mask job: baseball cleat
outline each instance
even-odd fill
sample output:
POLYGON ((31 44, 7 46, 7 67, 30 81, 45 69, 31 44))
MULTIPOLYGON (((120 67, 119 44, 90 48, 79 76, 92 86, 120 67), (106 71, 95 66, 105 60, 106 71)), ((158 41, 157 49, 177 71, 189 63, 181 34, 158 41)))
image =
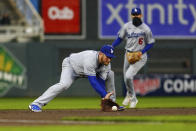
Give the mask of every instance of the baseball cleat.
POLYGON ((125 108, 124 106, 119 106, 118 111, 122 111, 126 109, 125 108))
POLYGON ((33 105, 29 105, 29 109, 33 112, 42 112, 41 108, 37 105, 31 104, 33 105))
POLYGON ((126 95, 126 96, 123 101, 122 103, 125 107, 126 106, 130 104, 130 96, 126 95))
POLYGON ((131 101, 130 106, 130 108, 135 108, 138 102, 138 100, 136 99, 133 101, 131 101))

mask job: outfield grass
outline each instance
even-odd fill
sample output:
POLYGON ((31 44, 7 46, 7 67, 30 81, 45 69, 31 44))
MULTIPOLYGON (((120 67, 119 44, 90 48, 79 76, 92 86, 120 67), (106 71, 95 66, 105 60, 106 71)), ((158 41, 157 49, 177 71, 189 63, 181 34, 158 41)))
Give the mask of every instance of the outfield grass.
POLYGON ((62 118, 62 120, 71 121, 90 121, 107 122, 120 122, 120 123, 124 122, 128 122, 137 123, 137 122, 142 123, 153 123, 151 122, 158 123, 195 123, 196 125, 196 115, 182 115, 174 116, 168 115, 166 116, 111 116, 113 117, 109 116, 102 117, 104 116, 92 117, 66 117, 62 118))
MULTIPOLYGON (((115 122, 115 127, 117 127, 113 129, 113 125, 110 127, 114 130, 118 130, 116 129, 121 128, 121 130, 130 128, 132 130, 143 131, 141 130, 150 131, 186 131, 184 130, 191 131, 196 130, 196 115, 185 115, 175 116, 171 116, 167 115, 169 116, 123 116, 116 116, 108 117, 110 116, 102 117, 67 117, 63 118, 63 120, 79 121, 89 121, 108 122, 115 122), (131 127, 129 127, 124 123, 130 123, 129 126, 131 127)), ((104 130, 107 130, 106 126, 105 128, 104 126, 104 130)))
POLYGON ((146 123, 134 123, 129 124, 123 124, 105 125, 77 125, 59 126, 23 126, 19 127, 19 126, 4 127, 0 127, 0 130, 4 131, 8 130, 6 131, 124 131, 128 130, 135 131, 195 131, 196 129, 196 128, 195 124, 190 124, 192 123, 187 124, 183 123, 146 123))

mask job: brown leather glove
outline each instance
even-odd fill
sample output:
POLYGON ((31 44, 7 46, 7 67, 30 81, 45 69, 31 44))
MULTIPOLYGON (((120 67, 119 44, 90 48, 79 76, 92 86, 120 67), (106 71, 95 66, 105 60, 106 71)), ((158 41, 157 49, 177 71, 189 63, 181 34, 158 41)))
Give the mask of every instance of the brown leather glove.
POLYGON ((111 100, 112 99, 102 99, 101 102, 101 111, 107 112, 111 112, 112 111, 112 107, 115 106, 117 107, 117 111, 119 109, 119 105, 111 100))
POLYGON ((131 64, 134 64, 141 59, 142 53, 141 51, 137 51, 135 52, 128 52, 126 53, 128 62, 131 64))

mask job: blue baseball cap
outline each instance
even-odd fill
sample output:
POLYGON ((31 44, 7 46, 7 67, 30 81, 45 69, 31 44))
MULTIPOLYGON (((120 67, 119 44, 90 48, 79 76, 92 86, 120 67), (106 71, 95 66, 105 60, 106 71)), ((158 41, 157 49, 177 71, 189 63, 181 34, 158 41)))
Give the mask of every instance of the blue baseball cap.
POLYGON ((104 45, 101 49, 100 51, 106 55, 107 57, 111 58, 115 57, 114 54, 114 48, 110 45, 104 45))
POLYGON ((131 12, 132 15, 140 15, 141 13, 141 9, 139 8, 133 8, 131 12))

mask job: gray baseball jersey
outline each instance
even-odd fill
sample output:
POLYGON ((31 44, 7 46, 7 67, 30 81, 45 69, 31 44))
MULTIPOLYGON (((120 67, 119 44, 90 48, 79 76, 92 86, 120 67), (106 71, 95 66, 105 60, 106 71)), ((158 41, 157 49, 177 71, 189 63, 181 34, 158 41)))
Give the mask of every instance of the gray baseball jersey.
MULTIPOLYGON (((121 38, 126 40, 126 47, 125 45, 126 52, 129 51, 133 52, 134 51, 142 51, 146 45, 147 44, 151 44, 155 42, 154 37, 153 39, 152 33, 149 27, 144 23, 137 27, 132 24, 132 20, 124 25, 118 33, 118 36, 121 38)), ((126 54, 125 52, 124 63, 123 71, 124 75, 124 80, 126 87, 127 91, 127 95, 132 97, 132 100, 136 100, 136 95, 134 89, 133 79, 134 77, 142 67, 146 64, 147 60, 147 55, 145 52, 142 56, 141 60, 135 63, 136 64, 131 64, 127 61, 126 54)))
POLYGON ((105 80, 108 73, 111 68, 111 67, 110 63, 108 66, 103 65, 99 66, 98 59, 98 53, 99 53, 98 51, 88 50, 87 51, 83 51, 78 53, 74 53, 70 55, 70 63, 72 66, 75 72, 79 75, 92 76, 96 76, 96 74, 100 76, 103 80, 105 80))
POLYGON ((136 27, 132 24, 132 21, 131 21, 127 23, 121 28, 122 29, 118 32, 118 36, 123 39, 126 39, 126 44, 125 49, 131 51, 139 51, 143 49, 144 48, 146 44, 150 44, 155 42, 154 38, 152 37, 152 33, 149 27, 144 23, 143 22, 140 26, 136 27))
POLYGON ((59 83, 57 83, 54 85, 48 88, 42 95, 32 102, 32 104, 39 105, 37 106, 41 107, 45 105, 60 93, 63 91, 68 89, 74 81, 75 79, 89 75, 90 76, 94 76, 98 75, 99 76, 103 79, 105 80, 106 91, 110 92, 114 92, 114 94, 110 97, 114 102, 116 99, 115 89, 114 78, 114 73, 111 69, 111 65, 110 64, 107 66, 103 65, 99 65, 98 60, 98 55, 99 51, 87 50, 88 51, 83 51, 78 53, 74 53, 72 54, 68 57, 63 60, 62 65, 62 70, 60 79, 59 83))

